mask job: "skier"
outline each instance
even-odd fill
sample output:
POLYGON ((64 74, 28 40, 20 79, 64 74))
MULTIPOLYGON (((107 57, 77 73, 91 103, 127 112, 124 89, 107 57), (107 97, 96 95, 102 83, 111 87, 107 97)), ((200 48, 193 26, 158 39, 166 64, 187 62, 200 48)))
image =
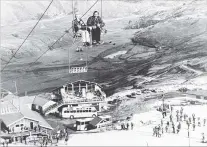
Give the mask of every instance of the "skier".
POLYGON ((203 126, 205 126, 206 122, 206 121, 205 117, 203 121, 203 126))

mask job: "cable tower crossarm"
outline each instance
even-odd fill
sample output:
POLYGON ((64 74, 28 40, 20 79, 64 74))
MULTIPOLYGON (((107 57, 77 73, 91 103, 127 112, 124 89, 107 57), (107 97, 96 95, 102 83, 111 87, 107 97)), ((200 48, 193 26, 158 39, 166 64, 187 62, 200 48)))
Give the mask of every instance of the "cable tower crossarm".
POLYGON ((55 0, 51 0, 50 4, 48 6, 44 12, 38 20, 34 27, 32 29, 24 40, 15 52, 6 64, 1 71, 2 73, 4 70, 15 56, 17 53, 21 48, 26 41, 29 37, 38 24, 45 14, 53 2, 55 0))

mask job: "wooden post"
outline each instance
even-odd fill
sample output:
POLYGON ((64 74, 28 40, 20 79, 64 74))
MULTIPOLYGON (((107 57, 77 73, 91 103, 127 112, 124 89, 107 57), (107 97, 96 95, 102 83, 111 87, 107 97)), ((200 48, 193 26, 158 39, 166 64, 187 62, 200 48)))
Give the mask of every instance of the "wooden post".
POLYGON ((72 91, 74 94, 74 87, 73 83, 71 83, 72 87, 72 91))
POLYGON ((81 90, 81 84, 79 82, 79 93, 81 90))
MULTIPOLYGON (((0 120, 0 137, 1 135, 1 128, 2 120, 0 120)), ((0 138, 0 145, 1 143, 1 136, 0 138)))
POLYGON ((163 108, 162 109, 164 112, 164 93, 162 96, 162 102, 163 108))
POLYGON ((14 81, 16 93, 14 94, 18 95, 18 91, 16 81, 14 81))
POLYGON ((86 92, 88 92, 88 84, 86 82, 86 92))
MULTIPOLYGON (((18 96, 18 92, 17 85, 16 81, 14 81, 16 92, 16 96, 18 96)), ((18 97, 19 107, 18 108, 20 112, 20 99, 18 97)))

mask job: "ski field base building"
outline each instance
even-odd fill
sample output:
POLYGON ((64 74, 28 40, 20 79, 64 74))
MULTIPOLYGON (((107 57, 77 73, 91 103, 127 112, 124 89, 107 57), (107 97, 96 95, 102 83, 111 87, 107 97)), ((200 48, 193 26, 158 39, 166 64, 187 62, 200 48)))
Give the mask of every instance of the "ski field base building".
POLYGON ((106 98, 106 94, 102 91, 101 86, 96 83, 87 81, 80 80, 72 83, 69 83, 61 87, 54 90, 53 90, 52 94, 52 98, 57 101, 58 101, 56 104, 52 105, 45 110, 44 113, 46 115, 50 113, 57 113, 60 115, 58 116, 63 116, 64 112, 66 108, 79 107, 95 107, 98 112, 100 112, 102 107, 105 102, 106 98))

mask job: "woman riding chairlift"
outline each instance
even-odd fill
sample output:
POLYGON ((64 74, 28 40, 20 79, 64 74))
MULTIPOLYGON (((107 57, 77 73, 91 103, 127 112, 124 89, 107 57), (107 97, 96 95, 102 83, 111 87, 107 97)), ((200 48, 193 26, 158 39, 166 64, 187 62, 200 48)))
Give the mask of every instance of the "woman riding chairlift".
POLYGON ((73 22, 72 21, 73 28, 72 26, 74 34, 74 39, 75 37, 79 37, 79 35, 81 35, 83 44, 83 46, 89 46, 90 44, 90 35, 89 37, 90 27, 89 29, 80 17, 80 16, 77 12, 75 15, 75 18, 73 22))

